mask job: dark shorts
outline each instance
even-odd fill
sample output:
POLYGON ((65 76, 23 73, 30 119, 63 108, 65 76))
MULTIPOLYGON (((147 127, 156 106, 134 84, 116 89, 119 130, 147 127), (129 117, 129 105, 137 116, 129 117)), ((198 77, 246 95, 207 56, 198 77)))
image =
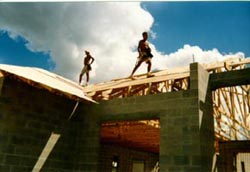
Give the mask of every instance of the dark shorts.
POLYGON ((143 57, 142 55, 141 60, 145 61, 150 60, 154 57, 153 56, 151 52, 149 51, 145 51, 147 52, 143 52, 143 57))
POLYGON ((90 65, 84 65, 83 70, 82 68, 81 75, 82 75, 88 72, 92 69, 90 65))
POLYGON ((91 67, 91 65, 87 65, 87 69, 89 72, 92 68, 91 67))
POLYGON ((153 58, 145 56, 144 56, 140 59, 143 61, 149 61, 153 58))

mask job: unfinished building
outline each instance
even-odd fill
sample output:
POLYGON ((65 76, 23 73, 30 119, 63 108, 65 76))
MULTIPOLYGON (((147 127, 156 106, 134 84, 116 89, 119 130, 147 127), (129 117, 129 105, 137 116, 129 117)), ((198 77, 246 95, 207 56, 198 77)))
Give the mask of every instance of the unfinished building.
POLYGON ((223 62, 216 62, 209 64, 203 64, 193 63, 186 67, 165 70, 154 73, 154 77, 148 78, 144 75, 138 75, 136 80, 131 80, 127 78, 122 78, 82 88, 75 83, 52 73, 36 68, 0 65, 0 172, 7 172, 119 172, 155 172, 160 170, 164 172, 189 172, 234 171, 239 168, 247 169, 247 163, 244 159, 239 167, 235 163, 235 150, 229 159, 224 150, 240 147, 240 151, 248 152, 249 142, 243 142, 239 140, 250 140, 250 58, 240 59, 233 58, 223 62), (223 144, 231 140, 238 140, 232 147, 223 144), (77 102, 78 106, 75 110, 73 116, 70 116, 77 102))

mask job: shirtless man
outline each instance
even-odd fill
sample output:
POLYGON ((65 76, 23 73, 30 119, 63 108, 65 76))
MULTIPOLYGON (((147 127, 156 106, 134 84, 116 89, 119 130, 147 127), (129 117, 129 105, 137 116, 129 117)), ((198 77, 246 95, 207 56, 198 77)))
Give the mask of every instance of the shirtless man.
POLYGON ((91 56, 89 52, 85 50, 86 57, 84 59, 84 66, 80 74, 79 79, 79 84, 81 84, 82 78, 82 77, 86 72, 86 85, 88 84, 89 80, 89 72, 91 69, 91 65, 94 61, 95 59, 91 56))
POLYGON ((143 39, 139 41, 138 48, 139 55, 137 64, 135 66, 130 76, 130 78, 134 79, 133 74, 134 76, 135 71, 139 68, 142 63, 144 62, 148 64, 147 73, 147 77, 154 76, 150 73, 151 69, 151 64, 152 66, 151 60, 153 56, 151 53, 151 49, 150 48, 147 40, 148 38, 148 33, 146 32, 144 32, 142 33, 143 39))

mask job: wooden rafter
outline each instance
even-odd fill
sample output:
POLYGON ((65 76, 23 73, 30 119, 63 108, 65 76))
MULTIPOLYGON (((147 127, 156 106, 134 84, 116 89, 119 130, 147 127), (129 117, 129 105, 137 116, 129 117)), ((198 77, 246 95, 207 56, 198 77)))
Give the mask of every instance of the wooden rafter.
POLYGON ((214 102, 213 100, 214 106, 214 112, 216 127, 216 129, 220 135, 226 136, 228 139, 233 140, 237 140, 250 139, 250 129, 248 126, 247 119, 249 115, 250 106, 248 104, 250 97, 248 93, 250 89, 244 91, 242 88, 249 88, 249 84, 248 86, 241 86, 231 87, 219 89, 213 92, 214 102))
MULTIPOLYGON (((125 78, 115 79, 108 82, 101 83, 88 86, 84 88, 84 93, 96 100, 103 100, 101 99, 107 100, 115 98, 120 98, 132 96, 139 96, 147 94, 153 94, 148 89, 153 87, 153 93, 166 92, 176 91, 183 90, 187 90, 189 86, 189 67, 179 67, 177 68, 169 69, 156 72, 152 73, 156 76, 149 78, 147 78, 145 74, 136 75, 137 80, 132 80, 129 78, 125 78), (104 92, 106 96, 101 96, 99 92, 104 92), (121 89, 128 91, 123 91, 123 95, 121 92, 121 89), (143 87, 148 84, 147 88, 143 87), (137 90, 141 87, 141 91, 137 90), (115 92, 119 92, 116 96, 115 92), (132 91, 135 89, 136 87, 136 91, 132 91)), ((230 70, 236 70, 245 68, 246 64, 250 64, 250 59, 243 59, 233 58, 223 62, 215 62, 208 64, 203 64, 201 65, 211 73, 215 73, 222 72, 230 70)))

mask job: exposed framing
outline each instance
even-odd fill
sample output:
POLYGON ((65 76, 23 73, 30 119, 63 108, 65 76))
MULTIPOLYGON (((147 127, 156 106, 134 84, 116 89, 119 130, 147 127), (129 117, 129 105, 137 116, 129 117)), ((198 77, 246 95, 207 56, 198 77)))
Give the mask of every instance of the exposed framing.
MULTIPOLYGON (((128 78, 115 79, 111 81, 88 86, 84 88, 85 93, 97 101, 108 100, 116 98, 122 98, 134 96, 141 96, 151 94, 170 92, 189 89, 190 84, 189 83, 190 74, 189 67, 184 67, 180 68, 177 68, 165 70, 153 73, 156 76, 147 79, 146 74, 136 75, 137 80, 132 80, 128 78)), ((215 123, 215 132, 216 140, 243 140, 250 139, 250 85, 244 85, 235 87, 219 88, 213 92, 213 108, 215 123)), ((203 68, 207 70, 210 73, 217 73, 247 68, 250 63, 250 58, 243 59, 241 58, 232 58, 222 62, 215 62, 207 64, 202 64, 203 68)), ((160 123, 156 125, 157 121, 148 121, 148 123, 154 123, 155 127, 160 127, 160 123)))

